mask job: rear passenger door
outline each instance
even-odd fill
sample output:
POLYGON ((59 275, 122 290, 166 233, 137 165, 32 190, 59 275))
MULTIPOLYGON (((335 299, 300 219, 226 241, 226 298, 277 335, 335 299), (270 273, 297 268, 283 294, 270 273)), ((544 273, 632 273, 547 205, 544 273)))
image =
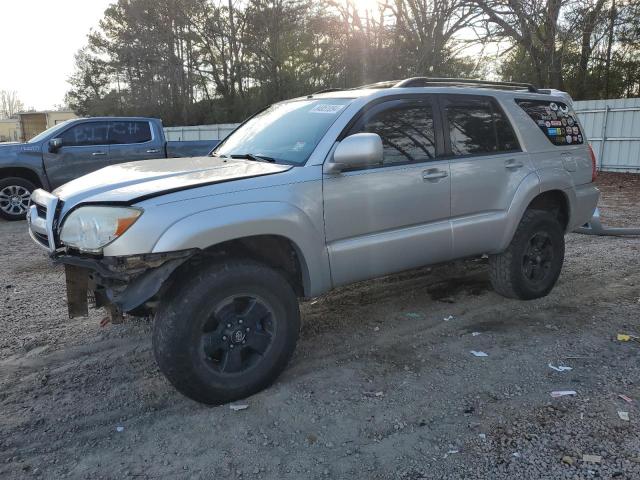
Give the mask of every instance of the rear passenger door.
POLYGON ((165 156, 161 139, 155 137, 153 127, 149 121, 141 120, 117 120, 110 122, 111 163, 114 164, 139 160, 162 158, 165 156))
POLYGON ((517 189, 524 178, 533 171, 528 155, 521 150, 517 137, 507 116, 494 98, 488 96, 462 95, 447 95, 441 97, 445 142, 445 146, 450 163, 451 179, 451 209, 453 236, 453 252, 455 257, 462 257, 491 251, 497 247, 501 237, 495 232, 500 232, 506 224, 507 212, 517 189))

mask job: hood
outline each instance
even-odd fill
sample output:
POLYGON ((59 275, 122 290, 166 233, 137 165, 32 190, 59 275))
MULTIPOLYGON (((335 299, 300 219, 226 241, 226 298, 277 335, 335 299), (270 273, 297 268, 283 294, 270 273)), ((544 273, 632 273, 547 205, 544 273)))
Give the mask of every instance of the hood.
POLYGON ((74 205, 84 201, 99 202, 122 202, 131 203, 163 194, 206 185, 283 172, 292 168, 291 166, 237 159, 227 159, 205 156, 207 157, 158 159, 118 164, 101 169, 74 180, 56 189, 53 193, 61 199, 74 205))
POLYGON ((40 145, 33 145, 21 143, 11 142, 6 143, 0 143, 0 157, 7 154, 11 154, 20 152, 24 150, 33 151, 33 150, 40 151, 40 145))

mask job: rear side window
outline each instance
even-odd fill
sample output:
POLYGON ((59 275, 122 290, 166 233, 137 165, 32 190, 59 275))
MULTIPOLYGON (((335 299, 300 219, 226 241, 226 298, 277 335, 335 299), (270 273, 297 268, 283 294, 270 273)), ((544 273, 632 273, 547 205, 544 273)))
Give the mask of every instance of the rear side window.
POLYGON ((70 128, 63 133, 61 137, 63 143, 63 147, 76 146, 107 145, 108 126, 107 122, 88 122, 76 125, 70 128))
POLYGON ((574 112, 570 109, 568 105, 562 102, 541 100, 517 99, 516 102, 528 115, 536 124, 547 138, 555 145, 559 146, 573 144, 583 144, 584 141, 583 134, 579 126, 574 112))
POLYGON ((152 138, 150 126, 149 122, 143 121, 116 121, 111 123, 111 128, 109 136, 111 144, 131 144, 148 142, 152 138))
POLYGON ((445 103, 445 113, 447 118, 452 154, 458 156, 493 154, 519 150, 519 145, 509 121, 496 104, 490 99, 467 97, 448 97, 445 103))
POLYGON ((376 114, 367 120, 361 131, 375 133, 381 137, 383 145, 383 164, 411 163, 428 161, 434 159, 436 155, 435 142, 435 135, 433 121, 433 113, 430 105, 421 104, 402 106, 386 109, 376 114))

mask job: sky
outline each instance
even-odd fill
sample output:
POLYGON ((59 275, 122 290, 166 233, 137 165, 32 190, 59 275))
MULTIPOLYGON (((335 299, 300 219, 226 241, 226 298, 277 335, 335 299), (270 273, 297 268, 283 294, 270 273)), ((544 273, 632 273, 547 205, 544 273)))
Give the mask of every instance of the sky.
POLYGON ((74 71, 74 55, 86 42, 86 36, 92 28, 96 28, 105 9, 114 0, 3 0, 0 10, 2 18, 0 28, 0 90, 15 90, 26 107, 40 110, 49 109, 64 102, 64 96, 69 87, 67 79, 74 71))
MULTIPOLYGON (((64 96, 69 88, 67 81, 74 71, 74 54, 86 44, 86 37, 92 28, 96 29, 104 11, 113 0, 0 0, 2 4, 0 8, 2 20, 0 27, 0 90, 16 91, 26 108, 41 110, 51 109, 64 103, 64 96)), ((367 9, 374 10, 379 0, 355 0, 355 4, 362 10, 367 9)))

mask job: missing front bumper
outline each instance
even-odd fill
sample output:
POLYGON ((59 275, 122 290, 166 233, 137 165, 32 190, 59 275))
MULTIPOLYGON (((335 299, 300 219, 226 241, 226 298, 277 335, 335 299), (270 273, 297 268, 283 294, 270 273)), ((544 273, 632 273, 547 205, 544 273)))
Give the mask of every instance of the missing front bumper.
POLYGON ((198 250, 192 249, 183 251, 118 257, 91 258, 65 254, 54 256, 54 262, 65 264, 68 310, 70 318, 88 315, 89 299, 93 300, 96 308, 107 307, 114 319, 134 310, 142 306, 158 294, 174 271, 195 254, 198 250))

